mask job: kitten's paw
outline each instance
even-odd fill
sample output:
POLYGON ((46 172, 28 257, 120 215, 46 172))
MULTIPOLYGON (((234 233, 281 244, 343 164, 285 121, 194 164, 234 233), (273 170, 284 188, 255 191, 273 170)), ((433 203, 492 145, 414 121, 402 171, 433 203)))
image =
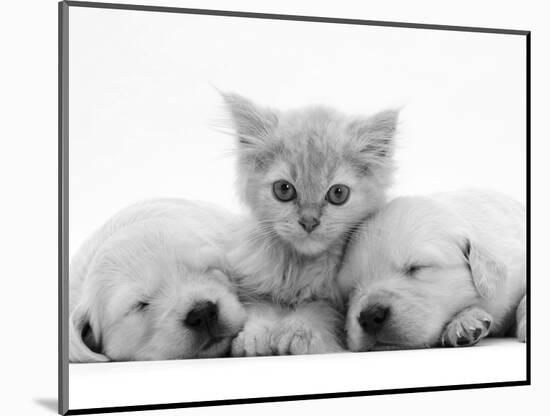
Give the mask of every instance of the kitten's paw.
POLYGON ((492 324, 492 318, 488 313, 481 309, 476 307, 470 307, 457 314, 446 326, 441 337, 441 342, 443 346, 450 346, 455 347, 470 346, 475 344, 480 340, 488 335, 492 324))
POLYGON ((293 355, 306 354, 309 352, 312 341, 313 335, 311 331, 304 328, 291 328, 286 326, 276 330, 271 334, 270 345, 273 354, 280 355, 293 355))
POLYGON ((296 324, 286 324, 274 330, 271 335, 270 344, 272 353, 278 355, 293 355, 316 354, 340 351, 341 349, 336 342, 327 340, 319 333, 313 329, 309 328, 304 325, 296 324))
POLYGON ((270 340, 270 331, 269 327, 260 325, 247 325, 237 336, 232 342, 231 351, 231 355, 235 357, 252 356, 258 356, 271 355, 270 340))

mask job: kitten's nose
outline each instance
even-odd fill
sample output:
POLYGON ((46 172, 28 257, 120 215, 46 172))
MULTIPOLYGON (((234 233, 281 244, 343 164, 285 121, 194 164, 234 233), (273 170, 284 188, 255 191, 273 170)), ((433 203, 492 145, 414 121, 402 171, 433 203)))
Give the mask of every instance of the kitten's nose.
POLYGON ((374 334, 381 329, 388 317, 390 313, 390 308, 379 304, 375 304, 363 310, 359 315, 357 319, 360 325, 364 331, 370 334, 374 334))
POLYGON ((216 304, 211 301, 197 303, 192 310, 188 312, 187 316, 185 317, 184 322, 188 327, 195 329, 208 329, 217 322, 218 316, 218 308, 216 304))
POLYGON ((298 222, 302 227, 303 229, 309 233, 313 231, 320 223, 319 219, 313 216, 303 216, 299 218, 298 222))

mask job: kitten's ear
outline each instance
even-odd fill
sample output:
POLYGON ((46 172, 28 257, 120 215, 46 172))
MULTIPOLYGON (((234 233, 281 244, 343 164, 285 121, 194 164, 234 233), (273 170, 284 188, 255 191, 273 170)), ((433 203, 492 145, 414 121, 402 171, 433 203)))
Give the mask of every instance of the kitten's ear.
POLYGON ((376 159, 382 160, 391 157, 394 147, 394 140, 399 114, 399 110, 387 110, 378 113, 368 118, 352 121, 349 126, 349 131, 357 142, 360 152, 376 161, 376 159))
POLYGON ((264 140, 273 130, 277 124, 278 120, 277 115, 272 111, 258 106, 246 98, 234 93, 222 93, 222 96, 229 110, 233 120, 240 145, 244 147, 251 147, 263 144, 264 140))

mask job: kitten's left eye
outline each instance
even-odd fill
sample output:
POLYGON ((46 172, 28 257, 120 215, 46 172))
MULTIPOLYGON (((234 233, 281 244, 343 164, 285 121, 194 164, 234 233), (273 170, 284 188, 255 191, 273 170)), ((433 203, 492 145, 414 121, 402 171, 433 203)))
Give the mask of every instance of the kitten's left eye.
POLYGON ((326 195, 326 199, 332 204, 337 205, 341 205, 345 203, 348 199, 350 194, 350 189, 347 185, 337 184, 331 187, 328 191, 326 195))

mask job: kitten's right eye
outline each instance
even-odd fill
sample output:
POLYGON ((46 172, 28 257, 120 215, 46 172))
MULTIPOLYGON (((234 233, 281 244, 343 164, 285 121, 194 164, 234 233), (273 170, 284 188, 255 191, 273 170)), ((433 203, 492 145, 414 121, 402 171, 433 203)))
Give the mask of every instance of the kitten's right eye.
POLYGON ((273 183, 273 193, 276 198, 280 201, 284 202, 288 202, 296 198, 297 194, 294 186, 287 181, 283 180, 280 180, 273 183))

